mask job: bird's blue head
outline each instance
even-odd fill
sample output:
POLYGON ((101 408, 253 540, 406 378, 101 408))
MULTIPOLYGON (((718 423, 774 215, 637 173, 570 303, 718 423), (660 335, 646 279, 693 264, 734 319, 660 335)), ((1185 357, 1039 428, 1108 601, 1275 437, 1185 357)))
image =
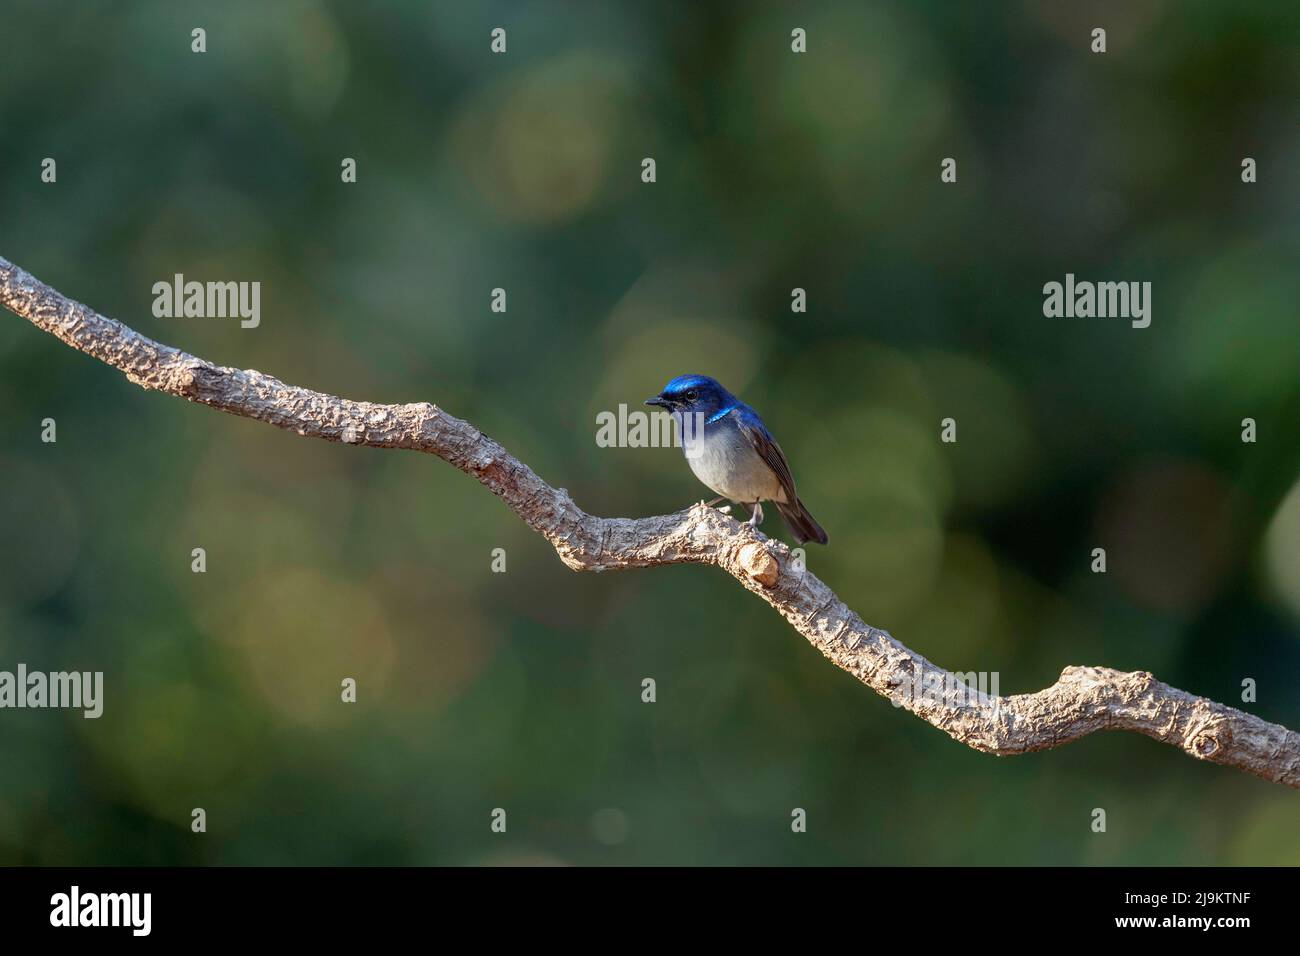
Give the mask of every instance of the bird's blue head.
POLYGON ((710 417, 736 403, 736 399, 716 380, 707 376, 693 374, 680 376, 670 381, 659 395, 647 400, 645 404, 663 407, 673 413, 684 414, 698 413, 710 417))

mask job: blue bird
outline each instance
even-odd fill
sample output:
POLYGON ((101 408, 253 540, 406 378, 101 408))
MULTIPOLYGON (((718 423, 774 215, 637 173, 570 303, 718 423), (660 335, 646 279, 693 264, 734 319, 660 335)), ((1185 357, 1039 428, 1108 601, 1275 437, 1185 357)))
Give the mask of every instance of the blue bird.
POLYGON ((697 478, 719 496, 711 505, 726 499, 752 508, 749 525, 754 528, 764 519, 760 501, 772 501, 799 544, 812 540, 824 545, 829 537, 800 501, 786 457, 758 414, 711 377, 700 375, 684 375, 671 380, 660 394, 644 404, 666 408, 675 419, 687 460, 697 478))

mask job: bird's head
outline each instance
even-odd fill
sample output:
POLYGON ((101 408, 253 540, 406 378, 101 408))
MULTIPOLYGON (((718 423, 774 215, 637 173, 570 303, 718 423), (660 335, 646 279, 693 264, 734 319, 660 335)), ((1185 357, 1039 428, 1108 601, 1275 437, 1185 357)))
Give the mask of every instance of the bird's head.
POLYGON ((710 416, 736 402, 734 397, 717 381, 707 376, 693 374, 680 376, 670 381, 659 395, 647 400, 644 404, 662 407, 674 413, 685 414, 697 413, 710 416))

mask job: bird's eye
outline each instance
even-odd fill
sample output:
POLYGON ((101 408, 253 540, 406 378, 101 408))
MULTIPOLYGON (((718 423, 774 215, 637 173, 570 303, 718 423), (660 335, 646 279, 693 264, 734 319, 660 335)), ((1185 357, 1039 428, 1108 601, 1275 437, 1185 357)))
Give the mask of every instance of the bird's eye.
POLYGON ((697 397, 697 392, 693 389, 687 391, 684 396, 688 402, 694 402, 697 397))

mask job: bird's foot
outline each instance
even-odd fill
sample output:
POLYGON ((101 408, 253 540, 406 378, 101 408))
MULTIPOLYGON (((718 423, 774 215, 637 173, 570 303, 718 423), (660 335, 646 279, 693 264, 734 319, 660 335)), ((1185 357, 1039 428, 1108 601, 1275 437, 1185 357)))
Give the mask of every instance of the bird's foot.
POLYGON ((756 528, 763 520, 763 512, 760 503, 755 502, 753 506, 753 511, 748 523, 750 528, 756 528))

